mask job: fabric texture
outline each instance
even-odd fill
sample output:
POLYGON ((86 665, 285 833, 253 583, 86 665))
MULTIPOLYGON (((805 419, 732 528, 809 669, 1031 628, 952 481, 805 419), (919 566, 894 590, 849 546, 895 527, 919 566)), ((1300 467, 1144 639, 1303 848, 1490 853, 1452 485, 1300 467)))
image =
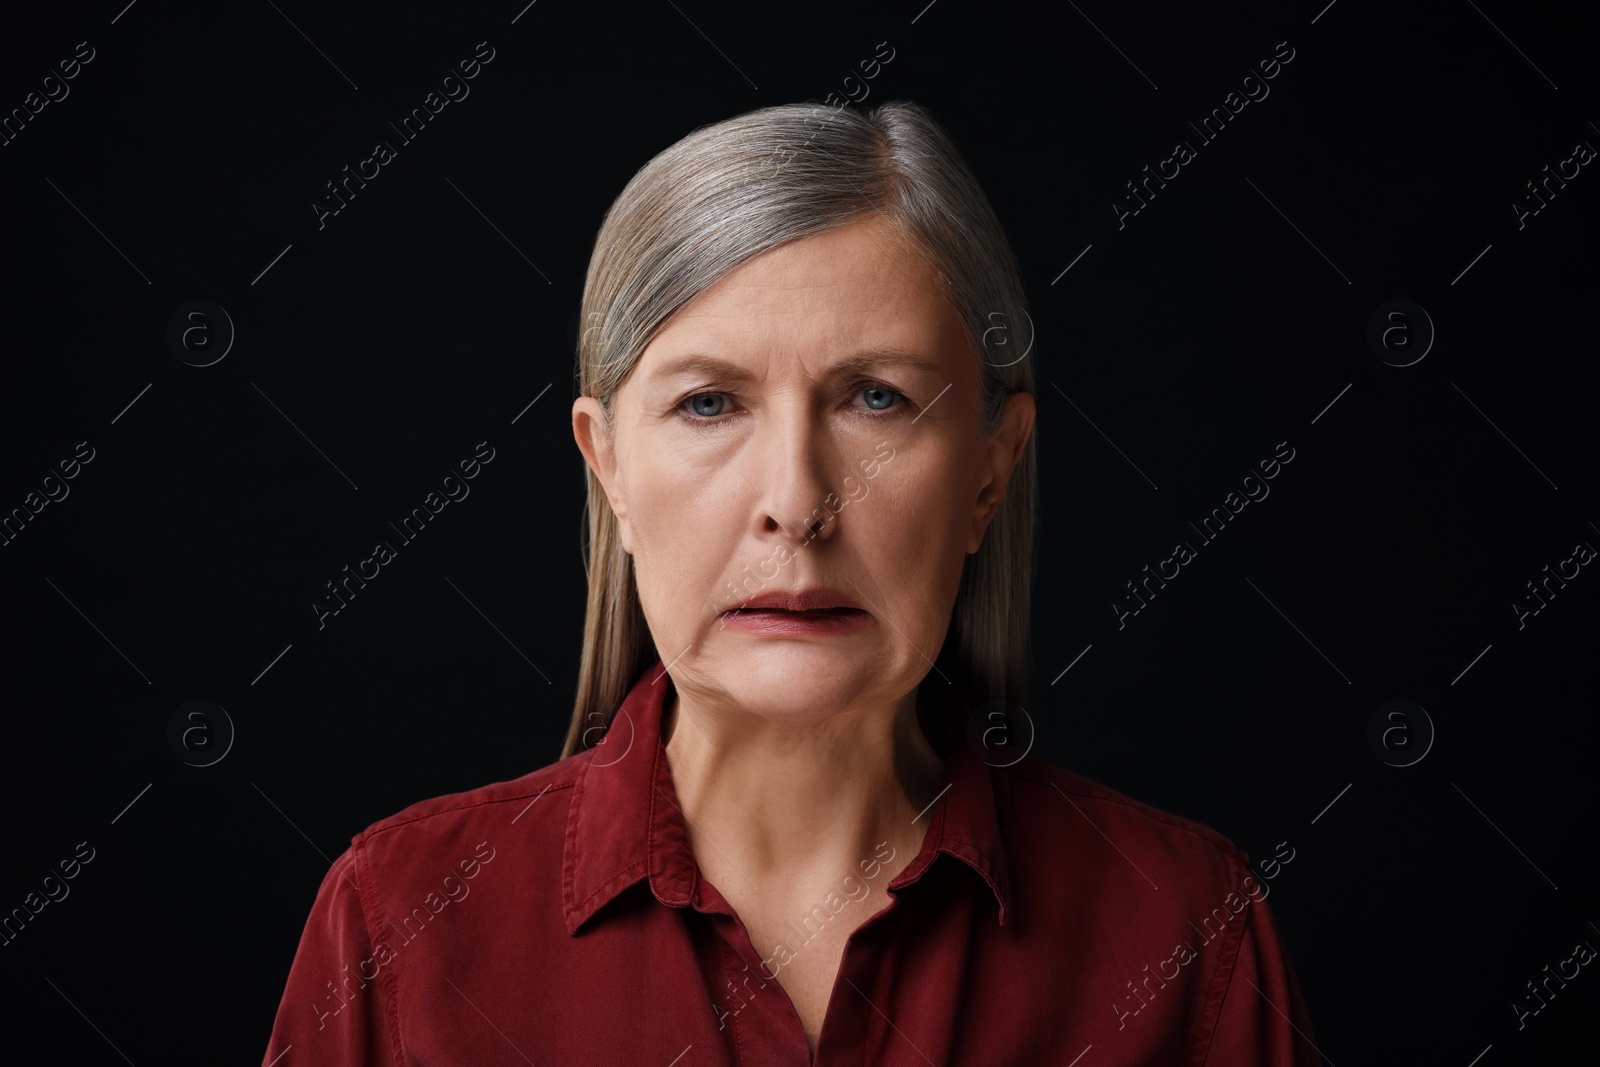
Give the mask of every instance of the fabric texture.
MULTIPOLYGON (((833 987, 814 1062, 781 978, 783 957, 770 945, 758 951, 722 894, 698 873, 660 739, 661 715, 671 682, 658 661, 633 686, 602 744, 519 778, 415 804, 357 834, 321 882, 289 973, 263 1064, 391 1067, 645 1065, 656 1067, 899 1065, 1285 1067, 1320 1063, 1307 1010, 1266 902, 1270 886, 1231 842, 1206 826, 1149 807, 1032 756, 999 768, 968 743, 970 706, 955 685, 942 709, 946 790, 921 817, 927 828, 921 850, 887 886, 893 902, 853 930, 833 987)), ((790 953, 865 897, 862 881, 884 876, 878 855, 841 874, 840 887, 791 924, 790 953)))

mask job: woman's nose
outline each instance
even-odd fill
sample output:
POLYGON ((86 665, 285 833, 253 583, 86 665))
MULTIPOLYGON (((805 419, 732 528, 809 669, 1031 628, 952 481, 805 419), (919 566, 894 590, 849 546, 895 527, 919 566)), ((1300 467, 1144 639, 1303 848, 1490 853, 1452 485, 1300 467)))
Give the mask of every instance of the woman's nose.
POLYGON ((840 501, 832 481, 832 467, 836 450, 826 429, 819 426, 807 413, 790 413, 757 431, 767 439, 761 442, 762 468, 758 484, 764 531, 783 529, 799 543, 829 538, 836 527, 840 501))

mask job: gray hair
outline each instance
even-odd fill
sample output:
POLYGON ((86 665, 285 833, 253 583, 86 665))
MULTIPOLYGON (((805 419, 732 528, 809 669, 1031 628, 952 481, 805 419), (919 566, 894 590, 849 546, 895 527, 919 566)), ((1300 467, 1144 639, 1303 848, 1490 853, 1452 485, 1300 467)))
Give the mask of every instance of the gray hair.
MULTIPOLYGON (((788 242, 843 226, 877 212, 930 260, 965 327, 980 365, 980 422, 985 435, 998 429, 1010 393, 1035 394, 1034 373, 1019 338, 1033 334, 1016 260, 994 211, 954 144, 924 108, 897 100, 864 112, 812 103, 766 107, 698 129, 652 158, 623 189, 600 227, 584 284, 577 354, 578 393, 598 399, 610 420, 613 398, 652 339, 674 313, 748 260, 788 242)), ((977 553, 966 557, 947 637, 937 660, 976 705, 995 698, 1026 706, 1030 591, 1037 490, 1034 435, 1029 436, 1003 499, 977 553)), ((589 591, 576 703, 562 758, 597 744, 633 684, 658 655, 643 616, 632 567, 603 487, 592 470, 588 472, 586 570, 589 591)))

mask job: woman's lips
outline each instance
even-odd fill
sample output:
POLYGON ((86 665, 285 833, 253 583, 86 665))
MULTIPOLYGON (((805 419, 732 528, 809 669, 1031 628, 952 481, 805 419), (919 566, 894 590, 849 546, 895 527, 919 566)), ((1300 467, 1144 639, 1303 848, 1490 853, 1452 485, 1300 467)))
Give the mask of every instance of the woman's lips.
POLYGON ((763 636, 827 636, 854 632, 863 628, 871 622, 871 616, 863 610, 850 608, 832 608, 795 611, 767 608, 753 609, 736 609, 722 613, 721 620, 725 627, 763 636))

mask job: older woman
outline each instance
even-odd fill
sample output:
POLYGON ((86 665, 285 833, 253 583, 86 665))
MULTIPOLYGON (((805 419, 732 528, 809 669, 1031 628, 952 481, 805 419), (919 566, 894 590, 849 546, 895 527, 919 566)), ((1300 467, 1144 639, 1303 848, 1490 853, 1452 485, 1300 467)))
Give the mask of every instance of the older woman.
POLYGON ((1022 287, 1001 226, 955 148, 923 109, 897 102, 865 114, 806 104, 764 109, 696 131, 646 164, 605 217, 587 275, 573 431, 589 470, 588 613, 575 711, 562 760, 519 779, 420 803, 359 833, 325 878, 295 959, 265 1062, 321 1064, 1166 1064, 1284 1065, 1317 1062, 1304 1006, 1249 859, 1215 831, 1138 803, 1002 743, 1008 706, 1024 704, 1034 481, 1032 362, 990 335, 1026 320, 1022 287))

